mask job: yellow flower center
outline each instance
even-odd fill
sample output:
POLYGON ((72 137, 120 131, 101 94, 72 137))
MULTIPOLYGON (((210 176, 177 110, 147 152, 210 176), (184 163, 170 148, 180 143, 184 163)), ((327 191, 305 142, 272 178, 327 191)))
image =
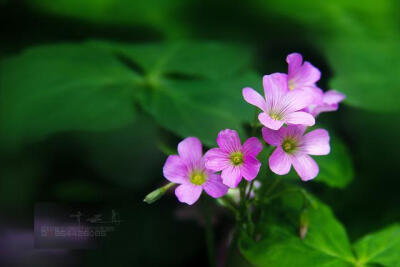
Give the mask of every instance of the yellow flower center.
POLYGON ((282 120, 282 116, 280 114, 271 112, 270 114, 269 112, 269 116, 274 120, 280 120, 278 121, 282 120))
POLYGON ((243 156, 242 152, 234 152, 230 154, 230 159, 233 165, 237 166, 242 164, 243 162, 243 156))
POLYGON ((298 144, 296 140, 289 138, 288 138, 284 140, 282 144, 282 147, 285 152, 290 154, 295 152, 297 150, 298 146, 298 144))
POLYGON ((291 90, 295 89, 295 82, 293 80, 289 80, 288 85, 289 89, 291 90))
POLYGON ((190 175, 190 177, 189 178, 191 183, 195 185, 203 185, 207 178, 206 174, 202 171, 193 171, 190 175))

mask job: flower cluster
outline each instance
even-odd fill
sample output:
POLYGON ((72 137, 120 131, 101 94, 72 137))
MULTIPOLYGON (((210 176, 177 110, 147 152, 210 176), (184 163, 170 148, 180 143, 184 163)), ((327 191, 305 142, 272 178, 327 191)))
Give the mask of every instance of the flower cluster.
MULTIPOLYGON (((244 88, 242 92, 245 101, 261 110, 257 120, 263 125, 262 136, 267 144, 276 147, 268 161, 270 170, 279 175, 286 175, 290 170, 292 166, 304 182, 317 177, 319 170, 318 165, 310 155, 326 155, 330 153, 329 134, 325 129, 315 129, 307 132, 307 127, 315 124, 316 117, 322 112, 333 111, 337 110, 340 102, 344 99, 345 95, 333 90, 324 92, 317 85, 321 75, 320 71, 309 62, 303 62, 302 56, 297 53, 292 53, 285 58, 288 65, 288 73, 275 73, 263 76, 264 97, 253 89, 248 87, 244 88)), ((257 156, 263 149, 263 145, 257 137, 250 137, 242 144, 236 130, 227 129, 220 131, 216 140, 218 147, 209 149, 203 156, 202 145, 200 140, 194 137, 189 137, 180 142, 178 146, 178 155, 169 156, 164 166, 163 171, 165 178, 171 182, 179 185, 174 192, 179 201, 191 205, 198 200, 203 190, 212 197, 217 198, 225 195, 229 188, 236 188, 243 178, 247 181, 251 181, 257 177, 261 166, 257 156)))

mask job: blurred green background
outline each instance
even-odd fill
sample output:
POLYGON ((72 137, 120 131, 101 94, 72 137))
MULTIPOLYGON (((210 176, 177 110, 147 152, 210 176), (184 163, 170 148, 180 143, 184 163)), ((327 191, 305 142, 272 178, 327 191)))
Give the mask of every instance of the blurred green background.
MULTIPOLYGON (((400 143, 400 3, 395 0, 260 1, 163 0, 1 0, 0 5, 0 228, 0 235, 11 236, 13 246, 1 244, 0 263, 12 266, 207 266, 204 231, 198 217, 198 205, 189 209, 170 195, 150 207, 142 201, 145 195, 165 182, 162 176, 162 166, 167 154, 173 152, 179 140, 190 135, 198 136, 206 146, 212 146, 219 129, 234 128, 244 137, 254 116, 254 109, 242 100, 241 89, 247 85, 261 90, 261 76, 273 72, 287 72, 285 58, 288 53, 299 52, 322 71, 321 88, 338 90, 348 95, 338 112, 322 114, 317 120, 320 125, 328 128, 333 138, 331 155, 319 161, 321 172, 315 181, 303 185, 332 207, 352 240, 400 220, 400 183, 398 171, 400 143), (121 207, 121 215, 126 222, 101 248, 91 251, 68 251, 58 254, 53 251, 39 251, 32 248, 33 205, 38 201, 111 203, 121 207), (15 237, 27 233, 28 238, 19 240, 15 237)), ((216 210, 217 241, 222 245, 231 229, 230 218, 216 210)), ((228 266, 248 266, 247 261, 234 254, 235 260, 228 266)))

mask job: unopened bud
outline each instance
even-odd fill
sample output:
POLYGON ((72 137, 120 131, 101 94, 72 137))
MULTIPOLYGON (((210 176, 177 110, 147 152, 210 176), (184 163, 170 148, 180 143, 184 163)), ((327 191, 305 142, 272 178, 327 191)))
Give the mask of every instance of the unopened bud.
POLYGON ((145 197, 144 202, 151 204, 155 202, 161 198, 168 190, 168 189, 174 185, 174 183, 170 183, 166 185, 155 190, 150 193, 145 197))
POLYGON ((304 239, 306 236, 308 230, 309 222, 309 213, 307 209, 303 210, 300 216, 300 222, 299 235, 301 239, 304 239))

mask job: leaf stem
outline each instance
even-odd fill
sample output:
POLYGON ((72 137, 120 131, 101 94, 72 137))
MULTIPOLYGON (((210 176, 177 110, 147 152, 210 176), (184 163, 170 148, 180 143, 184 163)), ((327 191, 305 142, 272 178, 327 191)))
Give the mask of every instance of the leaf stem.
POLYGON ((275 179, 271 184, 270 186, 265 193, 266 197, 267 196, 271 193, 272 193, 275 188, 282 180, 282 176, 279 176, 281 177, 275 179))
POLYGON ((238 210, 236 205, 231 198, 225 195, 218 200, 225 206, 229 209, 235 214, 235 218, 239 220, 240 214, 239 210, 238 210))
POLYGON ((251 136, 255 136, 256 135, 258 126, 257 127, 258 117, 258 111, 256 107, 255 110, 253 124, 251 125, 252 126, 251 135, 251 136))
POLYGON ((251 193, 255 180, 256 179, 252 180, 249 186, 249 187, 246 198, 247 200, 251 198, 250 197, 251 193))

